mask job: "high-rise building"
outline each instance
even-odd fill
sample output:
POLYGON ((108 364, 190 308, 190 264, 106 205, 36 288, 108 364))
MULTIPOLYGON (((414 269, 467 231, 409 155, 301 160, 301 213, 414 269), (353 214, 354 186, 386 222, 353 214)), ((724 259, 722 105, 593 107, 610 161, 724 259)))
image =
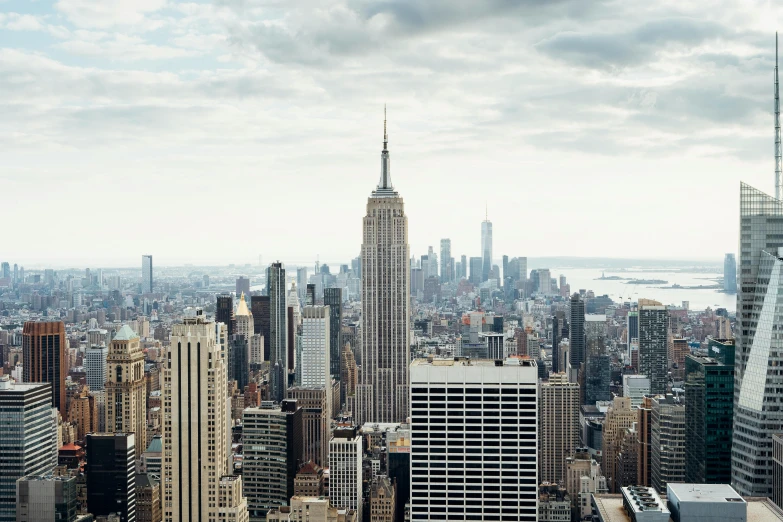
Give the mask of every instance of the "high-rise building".
POLYGON ((5 279, 9 279, 10 281, 11 275, 10 262, 3 262, 1 263, 0 264, 0 278, 5 279))
POLYGON ((451 239, 446 238, 440 240, 440 281, 443 283, 447 283, 453 280, 453 258, 451 254, 451 239))
POLYGON ((594 460, 585 447, 576 450, 573 456, 566 457, 566 488, 571 497, 572 505, 577 514, 576 520, 589 520, 591 512, 591 496, 594 494, 607 492, 606 478, 601 473, 601 468, 598 462, 594 460))
POLYGON ((144 355, 141 349, 139 336, 127 325, 123 325, 111 342, 107 360, 108 373, 106 385, 105 424, 107 431, 118 433, 135 433, 136 458, 140 458, 141 454, 146 449, 146 430, 147 426, 146 409, 146 384, 144 376, 144 355))
POLYGON ((481 224, 481 246, 482 268, 482 281, 485 281, 489 279, 489 274, 492 268, 493 241, 492 236, 492 224, 486 216, 485 219, 481 224))
POLYGON ((358 388, 356 419, 360 425, 366 422, 401 422, 408 416, 408 406, 410 311, 410 251, 408 241, 408 222, 405 214, 403 198, 395 191, 391 183, 388 141, 384 121, 384 141, 380 182, 367 201, 366 214, 363 220, 362 265, 362 361, 361 383, 358 388))
POLYGON ((571 456, 579 444, 580 425, 579 420, 579 388, 578 384, 570 382, 565 373, 554 373, 549 375, 549 382, 540 382, 539 417, 539 423, 541 431, 539 454, 539 482, 564 483, 566 470, 566 457, 571 456))
POLYGON ((32 475, 19 479, 16 485, 16 522, 60 521, 65 522, 75 522, 77 518, 77 497, 76 478, 72 477, 47 475, 43 476, 32 475))
POLYGON ((263 404, 261 408, 248 408, 243 411, 243 437, 244 449, 243 468, 244 494, 247 498, 250 517, 251 521, 263 521, 269 509, 287 505, 294 494, 294 482, 296 474, 302 463, 303 446, 302 431, 302 410, 295 400, 285 400, 279 405, 263 404))
POLYGON ((731 458, 734 380, 734 339, 715 340, 710 338, 708 352, 710 357, 687 355, 685 362, 685 409, 687 416, 685 427, 685 482, 703 484, 728 484, 731 480, 731 458))
POLYGON ((637 408, 642 402, 644 396, 650 394, 650 379, 643 375, 628 374, 622 376, 623 382, 623 396, 630 398, 632 408, 637 408))
POLYGON ((67 347, 65 335, 65 327, 63 321, 40 322, 28 321, 24 324, 22 337, 23 349, 23 381, 27 383, 44 382, 52 383, 52 396, 53 406, 57 408, 63 417, 67 417, 65 385, 65 378, 68 372, 67 355, 67 347))
POLYGON ((167 349, 164 365, 163 406, 164 421, 163 430, 164 453, 162 505, 166 522, 185 520, 218 520, 220 496, 219 482, 222 476, 231 474, 230 461, 230 436, 229 409, 226 396, 227 384, 226 360, 221 356, 221 350, 215 339, 215 324, 206 320, 201 310, 197 309, 194 315, 185 316, 182 323, 173 325, 170 345, 167 349))
POLYGON ((348 428, 341 427, 335 429, 329 442, 330 494, 330 500, 335 507, 356 510, 359 522, 360 522, 363 504, 362 463, 363 450, 362 437, 358 435, 355 427, 348 428))
POLYGON ((287 392, 287 398, 296 401, 302 412, 302 453, 301 461, 306 462, 311 461, 320 466, 328 466, 328 447, 330 435, 330 421, 332 417, 331 400, 331 394, 329 388, 321 387, 290 387, 287 392))
POLYGON ((330 336, 329 341, 330 357, 329 355, 330 367, 330 374, 338 378, 340 377, 340 362, 342 347, 342 319, 343 311, 342 302, 343 298, 342 293, 342 288, 324 288, 324 305, 329 307, 330 336))
POLYGON ((569 364, 571 369, 569 372, 569 377, 572 381, 576 381, 575 375, 578 371, 581 364, 585 362, 586 350, 585 325, 585 304, 579 293, 574 293, 570 300, 570 307, 569 324, 570 328, 569 337, 570 342, 569 355, 569 364))
POLYGON ((475 286, 479 286, 482 281, 482 270, 483 262, 481 257, 471 257, 469 261, 469 282, 475 286))
POLYGON ((463 279, 467 279, 468 269, 467 259, 466 255, 461 255, 459 265, 459 270, 457 270, 457 280, 463 279))
POLYGON ((394 485, 388 477, 384 476, 378 476, 371 482, 369 495, 370 501, 370 522, 395 522, 396 493, 394 485))
POLYGON ((783 433, 777 433, 772 436, 773 470, 772 482, 773 484, 773 491, 771 499, 779 508, 783 509, 783 433))
POLYGON ((250 278, 243 276, 239 276, 236 280, 236 295, 239 296, 243 294, 250 295, 250 278))
POLYGON ((607 486, 610 492, 619 491, 615 477, 615 464, 617 455, 621 450, 622 434, 623 430, 630 428, 636 420, 637 416, 636 412, 631 407, 630 397, 614 397, 612 404, 606 412, 602 435, 602 455, 601 468, 604 472, 607 482, 607 486))
POLYGON ((269 299, 270 330, 269 334, 270 368, 279 363, 283 378, 273 378, 271 394, 273 400, 281 402, 285 396, 285 392, 287 381, 288 355, 288 321, 285 268, 281 262, 271 263, 267 270, 267 292, 269 299))
POLYGON ((667 390, 668 376, 668 366, 667 362, 668 348, 668 310, 659 304, 644 304, 639 306, 639 373, 650 378, 652 394, 665 394, 667 390))
POLYGON ((218 485, 218 506, 217 517, 215 520, 223 522, 249 522, 249 517, 247 500, 242 491, 242 481, 241 476, 235 475, 225 475, 220 478, 218 485))
POLYGON ((51 473, 57 464, 57 428, 56 413, 52 407, 52 387, 50 383, 15 383, 6 375, 0 378, 0 418, 4 426, 0 430, 0 506, 0 522, 14 522, 16 518, 16 480, 29 475, 45 475, 51 473))
POLYGON ((685 405, 677 398, 670 394, 652 398, 651 477, 651 485, 661 494, 665 491, 667 483, 684 482, 685 478, 685 405))
POLYGON ((332 350, 330 346, 331 334, 331 315, 330 306, 308 306, 303 309, 302 326, 302 349, 301 372, 301 387, 322 387, 329 390, 331 384, 330 369, 330 358, 332 350))
POLYGON ((142 255, 142 279, 141 290, 143 294, 148 294, 153 292, 154 285, 153 272, 153 268, 152 255, 142 255))
POLYGON ((108 376, 107 371, 107 362, 108 348, 103 345, 92 345, 85 352, 85 366, 87 383, 91 391, 100 391, 104 390, 104 386, 108 376))
POLYGON ((217 295, 215 318, 215 322, 222 323, 226 325, 229 339, 234 333, 234 320, 233 297, 229 294, 217 295))
POLYGON ((255 334, 260 335, 263 340, 263 361, 270 361, 270 299, 268 295, 264 296, 260 295, 251 295, 251 312, 253 316, 255 334))
POLYGON ((737 268, 735 254, 731 253, 726 253, 724 261, 724 292, 731 294, 735 294, 737 291, 737 282, 736 278, 737 274, 737 268))
POLYGON ((228 370, 228 381, 237 381, 237 386, 239 390, 243 390, 248 385, 250 372, 249 369, 249 349, 247 340, 243 335, 234 334, 229 341, 228 370))
POLYGON ((254 320, 246 301, 244 292, 238 298, 236 311, 234 313, 234 326, 233 333, 244 337, 249 345, 251 337, 255 334, 254 320))
POLYGON ((535 360, 510 358, 502 362, 458 358, 447 360, 414 360, 411 365, 411 447, 411 520, 468 520, 472 518, 501 520, 501 514, 516 521, 537 521, 537 458, 538 454, 537 389, 538 372, 535 360), (448 464, 443 460, 448 451, 448 464))
POLYGON ((296 278, 297 292, 300 302, 304 302, 306 295, 306 289, 308 282, 307 267, 298 267, 296 273, 296 278))
POLYGON ((607 353, 605 345, 607 330, 606 318, 604 315, 586 314, 585 319, 585 335, 586 349, 584 365, 584 373, 579 380, 583 385, 583 404, 592 405, 599 401, 608 401, 612 398, 610 389, 611 381, 611 356, 607 353))
POLYGON ((89 512, 95 516, 105 517, 112 513, 118 513, 121 522, 134 522, 136 518, 136 473, 135 462, 137 451, 135 444, 135 433, 94 433, 87 435, 86 446, 86 456, 87 462, 85 470, 87 493, 87 505, 89 512))
POLYGON ((644 486, 651 486, 652 480, 651 476, 652 436, 652 403, 653 395, 643 397, 641 404, 636 408, 637 414, 636 434, 637 438, 637 477, 636 484, 644 486))
POLYGON ((783 364, 783 338, 774 332, 780 321, 779 311, 783 303, 783 262, 781 258, 783 243, 783 203, 743 183, 740 192, 740 269, 737 300, 736 352, 735 369, 733 443, 732 450, 732 484, 742 496, 770 496, 772 492, 772 434, 778 432, 783 424, 783 410, 779 405, 783 400, 783 376, 779 369, 783 364))
POLYGON ((161 488, 159 481, 151 473, 140 473, 136 475, 136 518, 137 522, 162 522, 161 500, 160 496, 161 488))

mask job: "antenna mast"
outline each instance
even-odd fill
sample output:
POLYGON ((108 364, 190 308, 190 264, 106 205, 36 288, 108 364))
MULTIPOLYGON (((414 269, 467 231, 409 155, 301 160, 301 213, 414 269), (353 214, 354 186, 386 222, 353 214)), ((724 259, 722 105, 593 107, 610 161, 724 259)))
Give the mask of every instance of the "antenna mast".
POLYGON ((781 162, 781 136, 780 113, 779 81, 778 68, 778 36, 776 31, 776 59, 774 73, 774 90, 775 134, 775 195, 776 199, 781 199, 781 171, 783 170, 781 162))

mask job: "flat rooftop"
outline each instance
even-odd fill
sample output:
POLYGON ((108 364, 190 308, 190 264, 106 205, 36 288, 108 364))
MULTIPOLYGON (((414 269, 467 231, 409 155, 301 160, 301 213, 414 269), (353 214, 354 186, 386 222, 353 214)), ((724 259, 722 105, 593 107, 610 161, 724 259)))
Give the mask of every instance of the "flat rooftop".
POLYGON ((511 357, 504 360, 484 359, 473 359, 466 357, 455 357, 453 358, 416 359, 410 364, 413 366, 443 366, 447 367, 460 366, 472 366, 485 367, 508 366, 516 367, 517 366, 529 367, 536 366, 535 360, 531 359, 511 357))
POLYGON ((677 483, 670 483, 668 486, 669 497, 673 494, 682 502, 694 502, 725 503, 746 502, 737 491, 728 484, 699 484, 677 483))

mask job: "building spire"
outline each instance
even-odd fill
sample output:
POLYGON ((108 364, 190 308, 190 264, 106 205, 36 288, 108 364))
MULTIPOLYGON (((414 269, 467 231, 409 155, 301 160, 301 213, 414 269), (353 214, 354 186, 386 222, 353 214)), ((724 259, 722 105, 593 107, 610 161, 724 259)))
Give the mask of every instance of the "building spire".
POLYGON ((387 150, 388 143, 387 126, 387 117, 386 104, 384 104, 384 146, 383 150, 387 150))
POLYGON ((778 35, 776 31, 776 59, 774 73, 774 106, 775 138, 775 198, 781 200, 781 171, 783 170, 781 162, 781 136, 780 113, 779 81, 778 64, 778 35))
POLYGON ((393 192, 393 187, 390 178, 390 161, 388 147, 387 120, 386 117, 386 105, 384 105, 384 135, 383 139, 382 162, 381 177, 376 192, 393 192))

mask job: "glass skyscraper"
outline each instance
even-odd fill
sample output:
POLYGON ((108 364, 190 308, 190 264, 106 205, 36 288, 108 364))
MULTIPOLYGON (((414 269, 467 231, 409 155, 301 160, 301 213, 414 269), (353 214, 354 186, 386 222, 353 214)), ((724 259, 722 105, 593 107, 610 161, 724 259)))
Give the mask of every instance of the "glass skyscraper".
POLYGON ((742 182, 740 190, 740 231, 739 286, 737 296, 736 352, 734 388, 734 421, 732 439, 732 484, 742 496, 772 496, 772 434, 779 431, 783 421, 783 374, 780 370, 783 364, 783 261, 780 257, 783 253, 783 203, 776 199, 742 182))

